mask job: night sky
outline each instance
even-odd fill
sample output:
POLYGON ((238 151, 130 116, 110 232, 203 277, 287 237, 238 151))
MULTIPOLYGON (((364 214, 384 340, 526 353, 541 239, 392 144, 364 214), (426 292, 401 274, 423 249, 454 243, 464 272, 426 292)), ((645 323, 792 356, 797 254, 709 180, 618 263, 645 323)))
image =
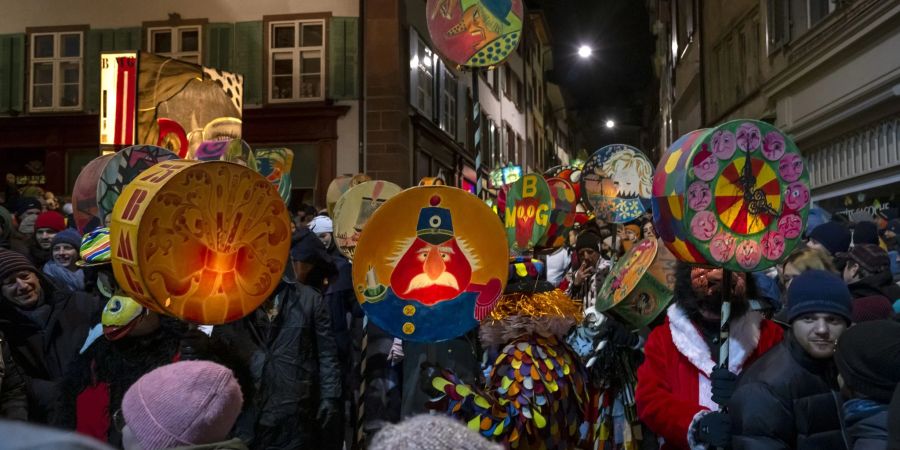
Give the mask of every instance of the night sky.
POLYGON ((632 143, 627 135, 634 135, 641 125, 642 112, 648 93, 656 96, 651 65, 654 43, 645 2, 640 0, 527 0, 527 7, 543 9, 549 23, 554 56, 554 69, 549 79, 560 84, 568 97, 567 106, 578 114, 584 144, 590 152, 602 145, 615 142, 632 143), (595 51, 589 60, 579 59, 577 49, 582 44, 590 45, 595 51), (603 127, 607 117, 622 126, 612 133, 603 127))

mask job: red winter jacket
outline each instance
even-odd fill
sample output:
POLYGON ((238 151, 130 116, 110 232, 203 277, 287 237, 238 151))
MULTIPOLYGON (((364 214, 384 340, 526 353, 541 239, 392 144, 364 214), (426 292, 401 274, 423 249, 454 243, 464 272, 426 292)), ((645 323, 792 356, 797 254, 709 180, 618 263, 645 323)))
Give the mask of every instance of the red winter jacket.
MULTIPOLYGON (((719 409, 711 399, 711 385, 708 377, 714 366, 709 347, 698 329, 678 305, 672 305, 669 309, 664 324, 651 331, 645 346, 645 360, 637 372, 636 404, 639 417, 651 430, 664 439, 663 450, 692 448, 693 438, 689 444, 688 431, 692 422, 700 411, 719 409)), ((763 319, 759 313, 749 312, 732 324, 729 340, 729 369, 738 375, 745 366, 751 364, 763 354, 782 340, 783 331, 776 323, 763 319)))

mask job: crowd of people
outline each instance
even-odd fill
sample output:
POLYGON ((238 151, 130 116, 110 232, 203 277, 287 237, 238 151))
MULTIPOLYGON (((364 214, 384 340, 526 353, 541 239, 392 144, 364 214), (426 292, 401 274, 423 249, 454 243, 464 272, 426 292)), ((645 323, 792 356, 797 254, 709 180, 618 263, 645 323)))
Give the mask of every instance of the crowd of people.
MULTIPOLYGON (((0 448, 70 447, 143 449, 184 448, 254 449, 345 448, 502 449, 459 422, 405 401, 419 361, 433 357, 433 352, 396 339, 367 321, 354 295, 350 262, 337 248, 328 211, 304 205, 294 211, 290 260, 278 289, 255 311, 237 322, 202 328, 148 310, 127 297, 118 286, 109 264, 109 232, 99 228, 83 236, 75 229, 71 204, 48 193, 30 196, 8 186, 0 212, 0 448), (402 362, 414 352, 422 353, 406 371, 402 362)), ((900 449, 900 238, 900 219, 848 222, 834 219, 808 227, 805 242, 770 271, 746 274, 679 263, 674 274, 674 299, 665 312, 646 328, 633 332, 609 317, 614 343, 639 355, 634 392, 640 448, 833 449, 900 449), (720 334, 723 290, 732 301, 729 336, 720 334), (720 364, 720 347, 728 347, 727 364, 720 364)), ((563 247, 544 257, 547 281, 565 292, 587 312, 597 304, 603 282, 618 258, 643 239, 656 239, 650 216, 626 225, 589 220, 578 225, 563 247)), ((603 448, 626 448, 618 427, 603 448)), ((455 357, 472 359, 476 367, 480 356, 476 350, 455 357)), ((464 345, 480 350, 468 335, 464 345)))

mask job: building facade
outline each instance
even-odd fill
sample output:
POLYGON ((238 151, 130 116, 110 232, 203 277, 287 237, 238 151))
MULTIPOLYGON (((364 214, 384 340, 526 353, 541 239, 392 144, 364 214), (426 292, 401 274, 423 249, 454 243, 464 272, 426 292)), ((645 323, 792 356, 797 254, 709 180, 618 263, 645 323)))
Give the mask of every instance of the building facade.
POLYGON ((863 220, 884 209, 895 215, 900 202, 900 101, 900 0, 726 0, 700 2, 695 0, 662 0, 649 2, 654 21, 653 26, 657 39, 656 67, 661 76, 660 139, 663 148, 686 132, 737 118, 751 118, 768 121, 791 135, 805 156, 810 169, 813 200, 827 211, 863 220))

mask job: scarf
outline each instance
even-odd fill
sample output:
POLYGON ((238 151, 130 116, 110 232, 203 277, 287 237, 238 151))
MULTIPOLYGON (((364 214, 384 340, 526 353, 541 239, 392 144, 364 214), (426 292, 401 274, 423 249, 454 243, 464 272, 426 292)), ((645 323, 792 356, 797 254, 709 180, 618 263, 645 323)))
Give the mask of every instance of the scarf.
POLYGON ((43 272, 55 282, 59 285, 71 291, 85 291, 84 271, 80 267, 77 271, 72 271, 51 260, 46 263, 43 268, 43 272))

